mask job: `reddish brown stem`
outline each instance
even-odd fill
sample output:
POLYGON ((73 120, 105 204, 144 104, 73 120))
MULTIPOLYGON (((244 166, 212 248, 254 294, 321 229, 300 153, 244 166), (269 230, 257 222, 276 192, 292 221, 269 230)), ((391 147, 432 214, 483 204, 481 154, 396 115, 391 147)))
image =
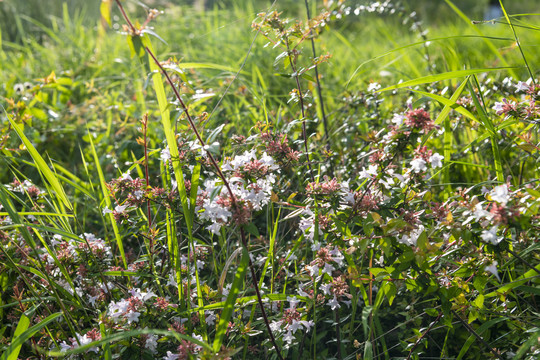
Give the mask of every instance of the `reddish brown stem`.
MULTIPOLYGON (((220 178, 223 182, 229 194, 234 209, 238 209, 238 204, 227 179, 222 172, 218 164, 210 152, 206 149, 206 145, 195 125, 194 121, 189 113, 188 109, 175 86, 170 77, 151 50, 147 47, 145 47, 146 51, 158 67, 172 89, 184 112, 185 113, 191 128, 195 134, 200 144, 206 152, 211 163, 220 178)), ((266 314, 262 300, 254 267, 250 258, 249 261, 249 265, 252 276, 252 280, 256 293, 260 309, 272 343, 277 353, 279 359, 283 360, 283 357, 271 330, 269 321, 266 314)), ((119 0, 115 0, 128 24, 135 34, 136 30, 127 16, 119 0)), ((243 245, 249 253, 249 250, 247 240, 243 228, 240 226, 241 239, 243 245)))
MULTIPOLYGON (((150 187, 149 178, 148 152, 147 149, 147 130, 148 114, 144 114, 143 116, 142 125, 144 140, 144 144, 145 166, 145 174, 147 190, 150 187)), ((151 211, 150 199, 147 199, 147 208, 148 226, 149 232, 152 226, 151 211)))

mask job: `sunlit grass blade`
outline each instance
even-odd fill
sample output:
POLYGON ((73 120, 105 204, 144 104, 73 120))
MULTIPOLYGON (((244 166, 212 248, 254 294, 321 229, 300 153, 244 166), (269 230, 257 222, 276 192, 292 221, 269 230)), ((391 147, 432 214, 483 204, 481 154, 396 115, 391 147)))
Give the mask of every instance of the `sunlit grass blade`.
POLYGON ((220 350, 226 331, 227 333, 228 324, 233 313, 239 291, 242 289, 245 276, 248 265, 249 255, 246 249, 244 249, 240 263, 235 274, 235 277, 226 300, 223 305, 223 308, 217 328, 213 346, 214 351, 216 352, 220 350))
MULTIPOLYGON (((103 199, 107 208, 112 210, 112 205, 103 172, 95 147, 93 143, 92 136, 90 132, 88 132, 89 137, 90 149, 93 156, 95 165, 98 175, 100 186, 102 191, 103 199)), ((127 270, 127 261, 123 245, 123 241, 116 222, 112 213, 109 213, 105 215, 108 218, 113 230, 116 241, 122 260, 124 266, 127 270)))
POLYGON ((513 69, 516 67, 500 67, 498 68, 491 68, 473 69, 453 71, 443 73, 434 75, 430 75, 421 77, 394 85, 378 90, 378 92, 383 92, 385 91, 426 84, 445 80, 454 79, 476 74, 513 69))
POLYGON ((504 15, 511 29, 517 45, 521 54, 524 63, 529 73, 530 79, 534 82, 532 83, 536 83, 536 81, 531 68, 523 51, 521 44, 514 27, 512 20, 510 19, 508 14, 503 4, 502 0, 499 0, 500 5, 504 15))
POLYGON ((37 324, 27 329, 18 336, 14 338, 10 345, 5 351, 0 359, 1 360, 6 360, 17 359, 18 354, 22 345, 36 333, 41 329, 62 315, 62 313, 58 312, 60 313, 55 313, 48 316, 37 324))
MULTIPOLYGON (((192 223, 191 214, 188 203, 188 199, 185 186, 183 173, 179 159, 179 152, 175 134, 171 125, 169 106, 159 67, 154 62, 148 54, 149 59, 148 63, 152 72, 152 78, 154 90, 158 101, 161 117, 161 121, 169 150, 181 202, 185 219, 189 234, 192 234, 192 223)), ((142 39, 144 45, 153 51, 152 43, 148 37, 144 36, 142 39)))
MULTIPOLYGON (((481 30, 477 26, 476 27, 468 16, 464 13, 450 0, 444 0, 447 4, 464 22, 468 24, 469 28, 470 28, 482 37, 484 41, 489 48, 492 53, 499 59, 504 67, 508 67, 509 65, 505 58, 504 58, 500 52, 489 38, 485 37, 481 30)), ((512 67, 508 69, 510 75, 516 78, 517 76, 512 67)))
MULTIPOLYGON (((492 121, 488 115, 484 105, 485 103, 482 98, 482 103, 480 103, 471 81, 468 82, 470 93, 480 118, 485 128, 490 132, 490 136, 494 160, 493 158, 497 179, 498 181, 502 183, 505 181, 502 167, 502 162, 499 148, 497 140, 498 136, 492 121)), ((477 88, 479 89, 480 87, 476 78, 477 77, 471 77, 474 81, 477 88)), ((479 92, 479 96, 482 96, 481 92, 479 92)))
MULTIPOLYGON (((27 330, 30 324, 30 320, 27 315, 24 313, 22 313, 14 333, 13 338, 13 339, 17 339, 22 333, 27 330)), ((11 353, 7 356, 7 360, 17 360, 22 346, 22 343, 12 348, 11 353)), ((1 357, 4 358, 4 356, 1 357)))
POLYGON ((175 331, 171 331, 156 329, 142 329, 140 330, 134 330, 121 332, 110 335, 98 340, 64 352, 62 351, 51 351, 47 352, 48 356, 58 357, 84 353, 93 347, 100 346, 104 344, 110 344, 133 337, 137 337, 141 335, 148 334, 160 335, 176 339, 177 340, 184 340, 200 346, 209 351, 213 350, 208 344, 193 337, 182 334, 175 331))
POLYGON ((66 194, 55 173, 52 172, 45 161, 40 154, 25 135, 21 127, 17 123, 13 121, 11 117, 6 113, 7 118, 33 159, 36 165, 39 170, 44 176, 55 192, 57 197, 61 200, 61 203, 71 211, 73 208, 66 194))

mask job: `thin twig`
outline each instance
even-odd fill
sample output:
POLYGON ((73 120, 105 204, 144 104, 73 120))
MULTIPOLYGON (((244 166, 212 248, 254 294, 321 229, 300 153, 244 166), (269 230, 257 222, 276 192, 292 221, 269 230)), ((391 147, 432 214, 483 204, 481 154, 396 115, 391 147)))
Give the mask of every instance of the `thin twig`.
POLYGON ((411 349, 407 358, 407 360, 409 360, 411 357, 415 349, 425 336, 431 331, 433 327, 440 319, 443 315, 443 312, 440 312, 437 317, 430 325, 428 328, 415 343, 411 349))
MULTIPOLYGON (((221 169, 212 155, 206 148, 206 145, 195 125, 194 121, 189 113, 188 109, 175 86, 170 77, 151 50, 145 46, 145 50, 159 68, 161 72, 165 77, 168 83, 172 89, 184 112, 185 113, 191 128, 203 149, 205 150, 210 161, 217 173, 219 177, 223 182, 231 199, 232 207, 237 210, 239 206, 228 181, 222 172, 221 169)), ((277 344, 272 332, 261 297, 256 275, 251 258, 249 258, 249 265, 252 276, 252 280, 256 293, 259 305, 272 343, 277 353, 279 359, 283 360, 280 349, 277 344)), ((119 0, 116 0, 117 5, 119 6, 124 17, 130 26, 133 33, 136 35, 137 31, 128 18, 119 0)), ((249 253, 249 250, 244 230, 241 226, 240 228, 241 238, 243 245, 249 253)))
POLYGON ((499 358, 499 354, 497 350, 491 347, 474 329, 456 313, 455 310, 451 310, 453 314, 469 332, 473 335, 487 348, 488 348, 490 352, 494 355, 499 358))
POLYGON ((508 253, 509 252, 515 257, 521 261, 525 264, 531 269, 535 271, 540 274, 540 270, 538 269, 530 263, 517 254, 517 253, 510 249, 507 249, 508 253))
MULTIPOLYGON (((324 132, 324 137, 326 141, 326 146, 328 151, 330 148, 330 140, 327 121, 322 93, 322 87, 320 83, 318 68, 318 66, 315 62, 314 71, 315 69, 315 76, 319 101, 320 108, 323 120, 324 132)), ((313 56, 314 60, 317 57, 316 52, 315 45, 313 37, 310 37, 313 56)), ((305 0, 305 4, 307 15, 308 25, 309 27, 309 21, 311 20, 309 8, 308 4, 308 0, 305 0)))
POLYGON ((307 165, 312 182, 315 182, 313 172, 311 166, 308 148, 308 141, 306 128, 305 111, 304 107, 303 94, 302 92, 298 74, 295 63, 293 60, 292 52, 289 45, 289 39, 285 36, 285 42, 288 56, 289 60, 296 82, 299 100, 299 104, 301 108, 302 122, 302 131, 304 143, 304 147, 306 158, 307 165))

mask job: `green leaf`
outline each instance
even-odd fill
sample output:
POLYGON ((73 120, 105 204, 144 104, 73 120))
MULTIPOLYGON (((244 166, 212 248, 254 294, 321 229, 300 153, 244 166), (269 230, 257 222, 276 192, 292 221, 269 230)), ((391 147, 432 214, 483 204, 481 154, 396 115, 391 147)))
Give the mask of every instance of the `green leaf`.
POLYGON ((459 78, 475 74, 512 69, 517 67, 500 67, 498 68, 488 68, 474 69, 453 71, 434 75, 430 75, 421 77, 408 81, 381 89, 376 92, 381 92, 396 89, 424 84, 428 83, 432 83, 444 80, 459 78))
MULTIPOLYGON (((509 320, 507 318, 503 317, 499 317, 486 322, 476 329, 476 334, 481 335, 490 328, 495 325, 501 322, 509 320)), ((471 334, 466 341, 458 355, 457 359, 455 360, 459 360, 463 358, 472 344, 477 340, 476 336, 471 334)))
MULTIPOLYGON (((20 336, 23 332, 27 330, 30 324, 30 320, 24 312, 21 316, 16 328, 15 331, 13 338, 15 339, 20 336)), ((11 354, 6 358, 9 360, 17 360, 22 344, 18 346, 17 346, 13 349, 11 354)))
MULTIPOLYGON (((107 208, 112 209, 112 204, 107 186, 99 159, 93 143, 92 137, 89 131, 88 131, 90 143, 91 151, 94 158, 95 165, 98 173, 98 176, 103 196, 107 208)), ((116 221, 112 213, 108 213, 106 216, 109 220, 111 224, 124 266, 127 270, 127 261, 124 250, 122 238, 119 231, 116 221)))
POLYGON ((247 250, 243 248, 243 255, 239 266, 237 269, 234 280, 226 300, 217 328, 213 346, 214 351, 217 352, 221 349, 222 342, 228 327, 229 322, 233 312, 238 294, 243 285, 245 274, 248 264, 249 258, 249 254, 247 250))
POLYGON ((94 347, 115 342, 145 334, 150 334, 161 335, 180 340, 186 340, 202 347, 207 350, 212 351, 212 349, 208 344, 193 337, 182 334, 175 331, 162 330, 158 329, 143 329, 141 330, 136 330, 126 331, 110 335, 101 339, 73 349, 64 352, 62 351, 49 351, 47 355, 55 357, 83 353, 94 347))
MULTIPOLYGON (((17 336, 15 336, 13 340, 9 346, 5 351, 0 359, 1 360, 8 360, 17 359, 21 346, 37 332, 44 327, 62 315, 63 313, 59 312, 51 315, 47 317, 35 325, 26 330, 17 336)), ((24 323, 21 328, 22 330, 24 327, 24 323)), ((23 321, 21 316, 21 321, 23 321)), ((19 329, 19 326, 16 328, 19 329)))
POLYGON ((57 196, 66 207, 71 211, 73 207, 70 202, 66 195, 66 194, 55 173, 52 172, 45 161, 29 140, 25 135, 20 125, 13 121, 10 115, 6 114, 7 118, 33 159, 38 169, 44 176, 47 181, 53 189, 57 196))

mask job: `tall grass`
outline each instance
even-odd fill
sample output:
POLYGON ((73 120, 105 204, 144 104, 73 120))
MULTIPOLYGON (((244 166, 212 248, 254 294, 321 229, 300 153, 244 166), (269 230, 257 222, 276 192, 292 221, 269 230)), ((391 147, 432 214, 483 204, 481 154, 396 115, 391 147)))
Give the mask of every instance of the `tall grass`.
POLYGON ((313 1, 297 4, 300 25, 285 21, 279 5, 262 10, 249 3, 197 12, 187 7, 168 7, 163 15, 148 11, 149 28, 133 15, 147 12, 104 1, 101 10, 113 29, 95 18, 96 28, 64 5, 62 18, 41 21, 17 12, 18 35, 2 43, 0 150, 0 284, 0 351, 4 360, 21 357, 142 358, 334 358, 343 359, 537 357, 538 240, 538 98, 535 86, 538 28, 534 16, 514 17, 506 3, 500 25, 474 24, 457 3, 447 0, 444 8, 460 21, 432 26, 427 36, 410 9, 390 4, 381 15, 354 12, 338 4, 326 10, 313 1), (25 33, 24 24, 32 24, 33 32, 25 33))

